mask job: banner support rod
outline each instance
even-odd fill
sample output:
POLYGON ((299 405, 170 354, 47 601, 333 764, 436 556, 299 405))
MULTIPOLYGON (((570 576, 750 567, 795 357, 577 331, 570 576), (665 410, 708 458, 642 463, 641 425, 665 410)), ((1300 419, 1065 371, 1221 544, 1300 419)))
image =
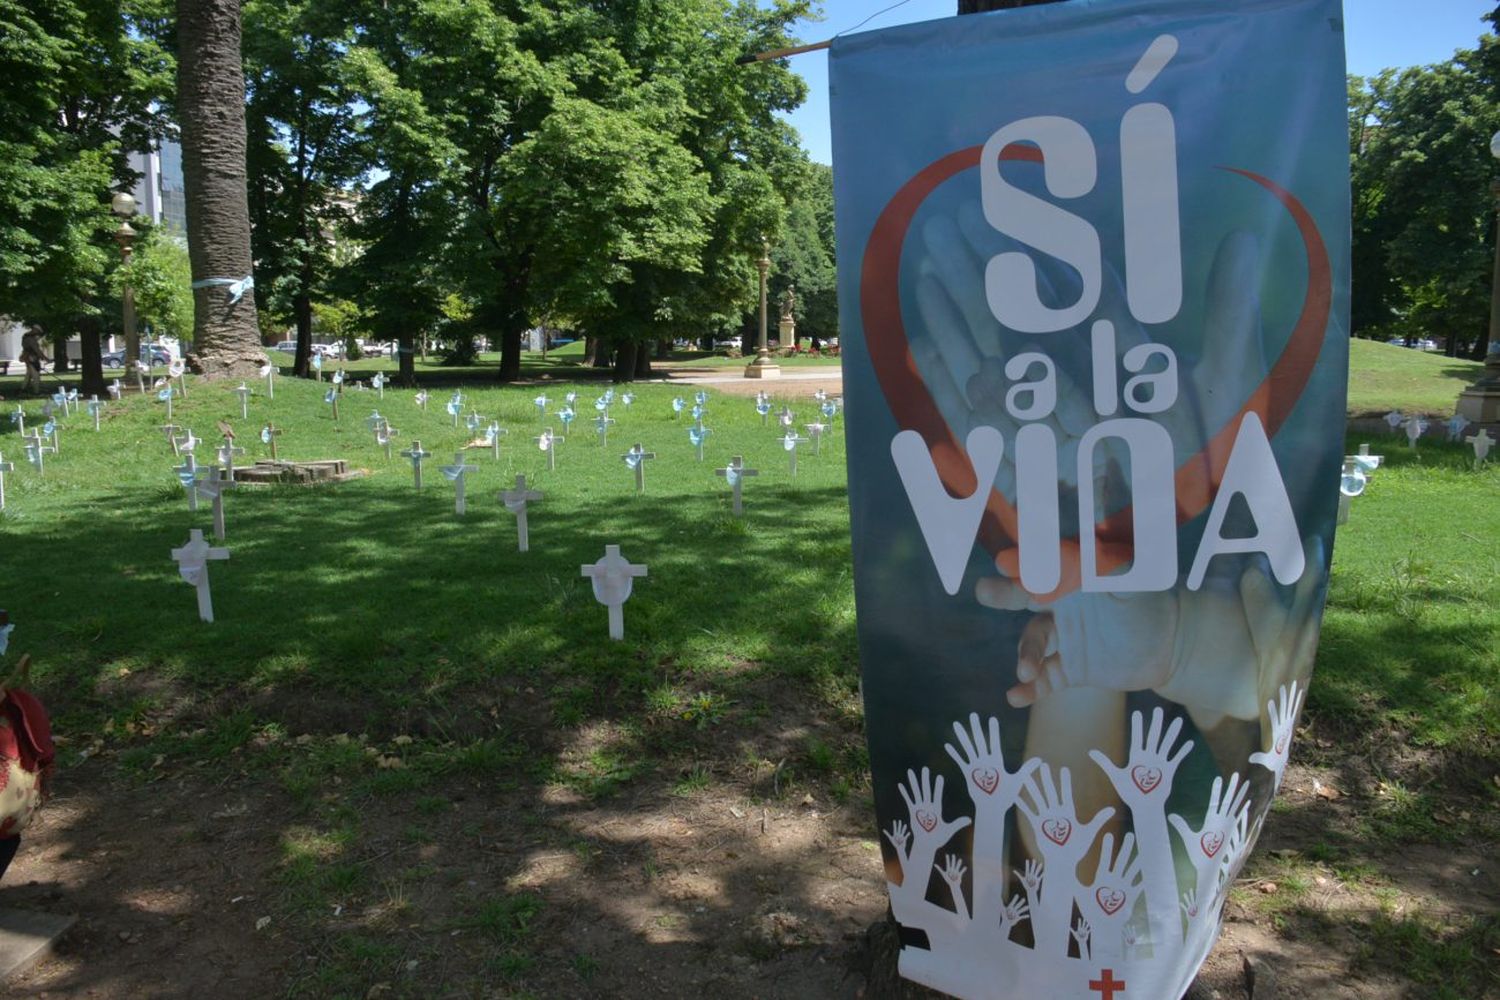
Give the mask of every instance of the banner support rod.
POLYGON ((828 49, 831 45, 832 39, 819 42, 786 48, 768 50, 763 52, 746 54, 736 59, 736 65, 744 65, 797 55, 809 52, 828 49))

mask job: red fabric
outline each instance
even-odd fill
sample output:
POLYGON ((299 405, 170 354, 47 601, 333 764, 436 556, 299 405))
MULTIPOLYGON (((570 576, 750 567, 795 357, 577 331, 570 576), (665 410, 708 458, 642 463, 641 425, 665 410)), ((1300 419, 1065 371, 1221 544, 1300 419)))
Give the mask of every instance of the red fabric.
POLYGON ((22 767, 29 772, 45 774, 51 770, 55 757, 55 749, 50 730, 50 722, 46 711, 38 699, 27 692, 11 689, 0 703, 0 707, 10 722, 9 730, 0 727, 0 754, 13 758, 19 757, 22 767))

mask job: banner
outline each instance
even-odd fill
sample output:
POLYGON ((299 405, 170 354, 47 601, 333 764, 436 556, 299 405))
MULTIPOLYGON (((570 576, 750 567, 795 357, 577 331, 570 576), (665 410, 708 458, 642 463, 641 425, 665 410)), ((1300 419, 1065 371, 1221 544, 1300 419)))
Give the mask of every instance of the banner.
POLYGON ((948 19, 836 39, 830 58, 841 310, 856 598, 875 799, 892 910, 901 927, 901 975, 958 997, 1155 999, 1181 997, 1216 939, 1226 893, 1256 839, 1281 779, 1317 643, 1339 494, 1347 371, 1349 185, 1342 19, 1338 0, 1072 0, 1013 11, 948 19))

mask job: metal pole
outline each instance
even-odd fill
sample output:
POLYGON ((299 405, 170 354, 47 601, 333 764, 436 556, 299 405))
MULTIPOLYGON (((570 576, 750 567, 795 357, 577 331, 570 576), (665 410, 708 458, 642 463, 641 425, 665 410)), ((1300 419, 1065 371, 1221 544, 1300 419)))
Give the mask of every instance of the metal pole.
POLYGON ((763 254, 756 262, 759 273, 759 325, 757 355, 757 362, 763 364, 769 361, 768 338, 768 298, 767 281, 770 264, 768 253, 768 241, 763 239, 763 254))

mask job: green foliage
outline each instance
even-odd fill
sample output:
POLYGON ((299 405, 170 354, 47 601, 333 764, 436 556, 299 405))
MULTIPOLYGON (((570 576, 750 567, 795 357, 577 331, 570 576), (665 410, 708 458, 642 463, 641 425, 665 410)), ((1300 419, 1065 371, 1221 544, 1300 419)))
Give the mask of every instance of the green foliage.
POLYGON ((171 88, 171 62, 161 49, 137 30, 155 6, 148 0, 123 4, 106 0, 52 0, 46 4, 0 0, 0 78, 6 81, 5 99, 0 102, 0 312, 60 328, 97 311, 95 302, 104 292, 105 272, 119 256, 108 239, 114 227, 108 208, 111 187, 129 180, 123 154, 127 148, 144 149, 163 126, 155 105, 171 88))
POLYGON ((837 337, 838 327, 832 169, 826 165, 809 163, 806 179, 795 195, 789 210, 784 238, 772 250, 773 269, 768 284, 771 303, 780 303, 788 287, 795 288, 796 304, 794 313, 798 336, 822 339, 837 337))
POLYGON ((140 320, 149 325, 154 335, 172 337, 184 343, 190 340, 193 330, 193 296, 191 288, 191 267, 186 247, 179 238, 157 227, 149 227, 136 242, 129 269, 115 268, 111 276, 110 287, 117 296, 128 277, 134 292, 137 315, 140 320))
POLYGON ((1500 128, 1500 39, 1486 33, 1475 50, 1459 51, 1450 62, 1350 80, 1351 178, 1353 194, 1353 328, 1358 336, 1446 337, 1450 354, 1471 344, 1481 354, 1486 334, 1494 253, 1495 199, 1490 190, 1496 167, 1489 153, 1490 136, 1500 128))

